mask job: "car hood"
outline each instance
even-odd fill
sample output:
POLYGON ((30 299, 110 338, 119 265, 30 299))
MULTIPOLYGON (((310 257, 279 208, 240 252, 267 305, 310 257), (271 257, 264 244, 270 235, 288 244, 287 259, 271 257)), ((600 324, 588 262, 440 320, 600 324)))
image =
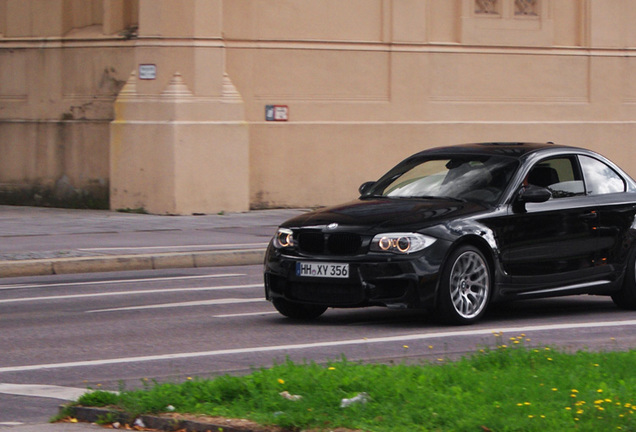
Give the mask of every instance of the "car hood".
POLYGON ((418 199, 378 198, 376 199, 360 199, 340 205, 322 209, 301 215, 287 221, 282 226, 292 228, 324 227, 336 223, 340 230, 349 228, 357 230, 364 229, 374 231, 395 230, 414 231, 449 220, 454 220, 481 212, 487 209, 485 206, 475 203, 443 199, 418 199))

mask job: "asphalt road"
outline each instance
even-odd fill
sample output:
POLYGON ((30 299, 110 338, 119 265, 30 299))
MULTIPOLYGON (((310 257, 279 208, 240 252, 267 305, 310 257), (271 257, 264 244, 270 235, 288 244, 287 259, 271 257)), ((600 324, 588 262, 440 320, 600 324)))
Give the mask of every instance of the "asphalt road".
POLYGON ((266 367, 286 359, 326 361, 344 356, 352 360, 430 362, 446 361, 487 346, 508 342, 509 338, 524 334, 530 346, 558 346, 567 349, 620 350, 636 348, 636 313, 616 309, 609 298, 584 296, 522 302, 493 308, 482 322, 468 327, 441 327, 421 312, 378 308, 328 311, 315 322, 300 323, 283 318, 263 298, 261 266, 245 266, 135 272, 122 272, 11 278, 0 279, 0 428, 22 423, 45 422, 57 412, 57 406, 69 398, 74 399, 88 387, 117 390, 122 384, 128 388, 141 386, 146 380, 181 381, 194 376, 206 377, 226 373, 246 373, 255 367, 266 367), (504 337, 493 336, 502 330, 504 337))

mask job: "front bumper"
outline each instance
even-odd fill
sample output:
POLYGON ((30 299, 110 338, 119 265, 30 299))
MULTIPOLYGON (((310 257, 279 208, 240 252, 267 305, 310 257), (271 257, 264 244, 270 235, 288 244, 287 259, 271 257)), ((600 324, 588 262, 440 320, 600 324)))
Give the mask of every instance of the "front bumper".
POLYGON ((393 256, 387 257, 305 257, 285 255, 280 250, 270 247, 266 256, 264 277, 265 281, 265 296, 270 301, 276 298, 282 298, 291 302, 341 308, 372 306, 383 306, 401 308, 421 308, 434 305, 441 259, 435 260, 430 259, 430 253, 415 256, 397 257, 393 256), (296 276, 296 262, 332 262, 336 261, 349 264, 349 277, 344 279, 296 276))

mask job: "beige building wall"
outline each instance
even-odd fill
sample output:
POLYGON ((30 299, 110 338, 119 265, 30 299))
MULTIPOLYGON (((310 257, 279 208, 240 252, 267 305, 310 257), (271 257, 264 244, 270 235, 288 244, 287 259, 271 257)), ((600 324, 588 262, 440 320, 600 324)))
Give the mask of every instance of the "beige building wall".
POLYGON ((114 115, 113 103, 134 65, 134 46, 127 36, 137 19, 137 4, 131 1, 73 0, 0 0, 0 203, 50 204, 99 207, 108 206, 109 174, 109 127, 114 115))
POLYGON ((490 140, 551 141, 590 148, 607 155, 636 177, 636 147, 632 142, 636 125, 636 4, 621 0, 361 0, 0 0, 0 190, 37 183, 54 185, 64 179, 76 189, 89 191, 91 185, 108 185, 111 208, 143 208, 154 213, 188 214, 276 207, 321 206, 356 197, 358 184, 375 178, 413 152, 441 145, 490 140), (266 105, 287 106, 287 121, 267 121, 266 105), (44 8, 52 19, 41 19, 44 8))

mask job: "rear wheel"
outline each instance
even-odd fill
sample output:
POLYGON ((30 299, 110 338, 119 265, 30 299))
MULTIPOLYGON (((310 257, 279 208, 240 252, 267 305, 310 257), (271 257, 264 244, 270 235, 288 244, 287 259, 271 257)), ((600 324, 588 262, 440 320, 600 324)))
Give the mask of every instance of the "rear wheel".
POLYGON ((311 305, 290 302, 282 298, 274 298, 272 302, 277 311, 281 314, 292 319, 305 320, 309 320, 317 318, 326 311, 327 307, 323 306, 311 305))
POLYGON ((628 261, 622 287, 620 291, 612 295, 612 299, 617 306, 623 309, 628 309, 632 310, 636 309, 636 248, 631 251, 628 261))
POLYGON ((440 318, 445 322, 453 324, 470 324, 476 322, 484 314, 491 296, 492 285, 490 268, 484 255, 479 249, 473 246, 467 245, 459 248, 451 253, 442 271, 437 312, 440 318))

